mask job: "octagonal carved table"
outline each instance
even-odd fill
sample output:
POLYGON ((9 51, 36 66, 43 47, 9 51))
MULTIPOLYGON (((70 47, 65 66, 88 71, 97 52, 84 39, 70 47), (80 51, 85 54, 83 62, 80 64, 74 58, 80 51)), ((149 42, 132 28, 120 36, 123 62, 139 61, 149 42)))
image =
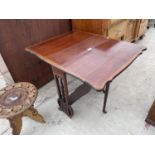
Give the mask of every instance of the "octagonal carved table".
POLYGON ((37 90, 35 86, 30 83, 24 82, 19 82, 21 83, 16 83, 12 85, 6 87, 1 90, 0 91, 0 118, 4 118, 8 119, 12 128, 12 134, 16 135, 20 134, 22 126, 22 118, 23 116, 27 116, 36 121, 43 123, 45 122, 43 118, 37 111, 34 107, 34 103, 36 99, 37 95, 37 90))

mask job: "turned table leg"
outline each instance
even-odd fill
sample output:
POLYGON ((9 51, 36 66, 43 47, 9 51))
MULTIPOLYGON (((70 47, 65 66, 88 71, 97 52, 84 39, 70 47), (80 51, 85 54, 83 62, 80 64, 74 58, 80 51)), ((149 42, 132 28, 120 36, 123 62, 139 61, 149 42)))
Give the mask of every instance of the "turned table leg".
POLYGON ((58 99, 59 109, 64 112, 71 118, 73 116, 74 112, 70 104, 69 105, 69 100, 68 89, 67 82, 66 73, 65 73, 62 71, 54 67, 52 67, 55 80, 57 88, 58 95, 59 97, 58 99))
POLYGON ((103 113, 107 113, 106 109, 106 105, 109 92, 109 89, 111 81, 108 81, 106 84, 104 91, 103 91, 105 95, 104 97, 103 110, 102 109, 103 113))

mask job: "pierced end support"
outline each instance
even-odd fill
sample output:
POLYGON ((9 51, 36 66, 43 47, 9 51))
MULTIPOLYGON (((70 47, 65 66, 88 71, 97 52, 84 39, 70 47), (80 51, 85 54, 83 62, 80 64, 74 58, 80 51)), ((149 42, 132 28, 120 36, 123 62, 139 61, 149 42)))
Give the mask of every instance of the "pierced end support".
POLYGON ((64 112, 64 113, 68 115, 71 119, 72 117, 74 113, 74 112, 69 102, 68 88, 67 84, 67 80, 66 73, 65 73, 62 71, 54 67, 51 69, 53 69, 53 73, 54 75, 57 88, 58 95, 59 97, 57 101, 58 101, 59 109, 60 110, 64 112))
POLYGON ((74 112, 71 106, 64 103, 59 99, 58 98, 59 109, 58 107, 59 110, 64 112, 65 114, 71 118, 72 118, 72 117, 74 114, 74 112))

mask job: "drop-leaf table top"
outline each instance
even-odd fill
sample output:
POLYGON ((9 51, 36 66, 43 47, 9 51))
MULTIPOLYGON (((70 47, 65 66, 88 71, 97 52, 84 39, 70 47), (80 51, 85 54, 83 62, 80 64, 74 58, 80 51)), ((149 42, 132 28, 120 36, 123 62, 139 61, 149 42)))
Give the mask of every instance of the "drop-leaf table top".
POLYGON ((136 44, 124 41, 118 41, 111 39, 107 39, 99 35, 83 32, 78 31, 74 31, 45 41, 37 44, 30 47, 26 48, 26 50, 34 54, 43 60, 55 67, 67 73, 72 75, 81 80, 87 83, 97 90, 103 90, 106 83, 114 78, 118 74, 128 66, 139 54, 141 54, 145 47, 137 45, 136 44))

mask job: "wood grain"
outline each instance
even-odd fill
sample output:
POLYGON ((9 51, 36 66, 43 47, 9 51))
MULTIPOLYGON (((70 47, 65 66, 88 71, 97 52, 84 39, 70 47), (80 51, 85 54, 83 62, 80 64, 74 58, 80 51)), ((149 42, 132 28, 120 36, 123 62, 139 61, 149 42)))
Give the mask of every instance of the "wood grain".
POLYGON ((76 77, 89 84, 97 90, 102 90, 107 82, 111 80, 119 73, 131 63, 142 51, 144 47, 131 43, 123 41, 118 41, 111 39, 107 39, 99 35, 90 34, 90 33, 74 31, 69 34, 64 35, 44 42, 28 48, 26 50, 36 55, 43 60, 55 67, 63 71, 76 77))
POLYGON ((72 27, 74 30, 78 30, 88 32, 99 34, 104 36, 105 37, 114 39, 118 40, 122 40, 131 41, 129 42, 135 41, 145 34, 147 27, 148 20, 146 19, 72 19, 72 27))
POLYGON ((36 57, 26 52, 25 51, 25 47, 29 46, 28 45, 37 43, 51 37, 56 36, 71 30, 71 27, 70 20, 41 20, 43 19, 37 20, 25 20, 23 19, 17 20, 13 19, 15 20, 0 20, 0 51, 15 82, 20 82, 24 81, 26 82, 30 82, 34 84, 38 87, 40 87, 45 84, 51 80, 53 76, 52 74, 51 67, 46 63, 42 61, 36 57))

